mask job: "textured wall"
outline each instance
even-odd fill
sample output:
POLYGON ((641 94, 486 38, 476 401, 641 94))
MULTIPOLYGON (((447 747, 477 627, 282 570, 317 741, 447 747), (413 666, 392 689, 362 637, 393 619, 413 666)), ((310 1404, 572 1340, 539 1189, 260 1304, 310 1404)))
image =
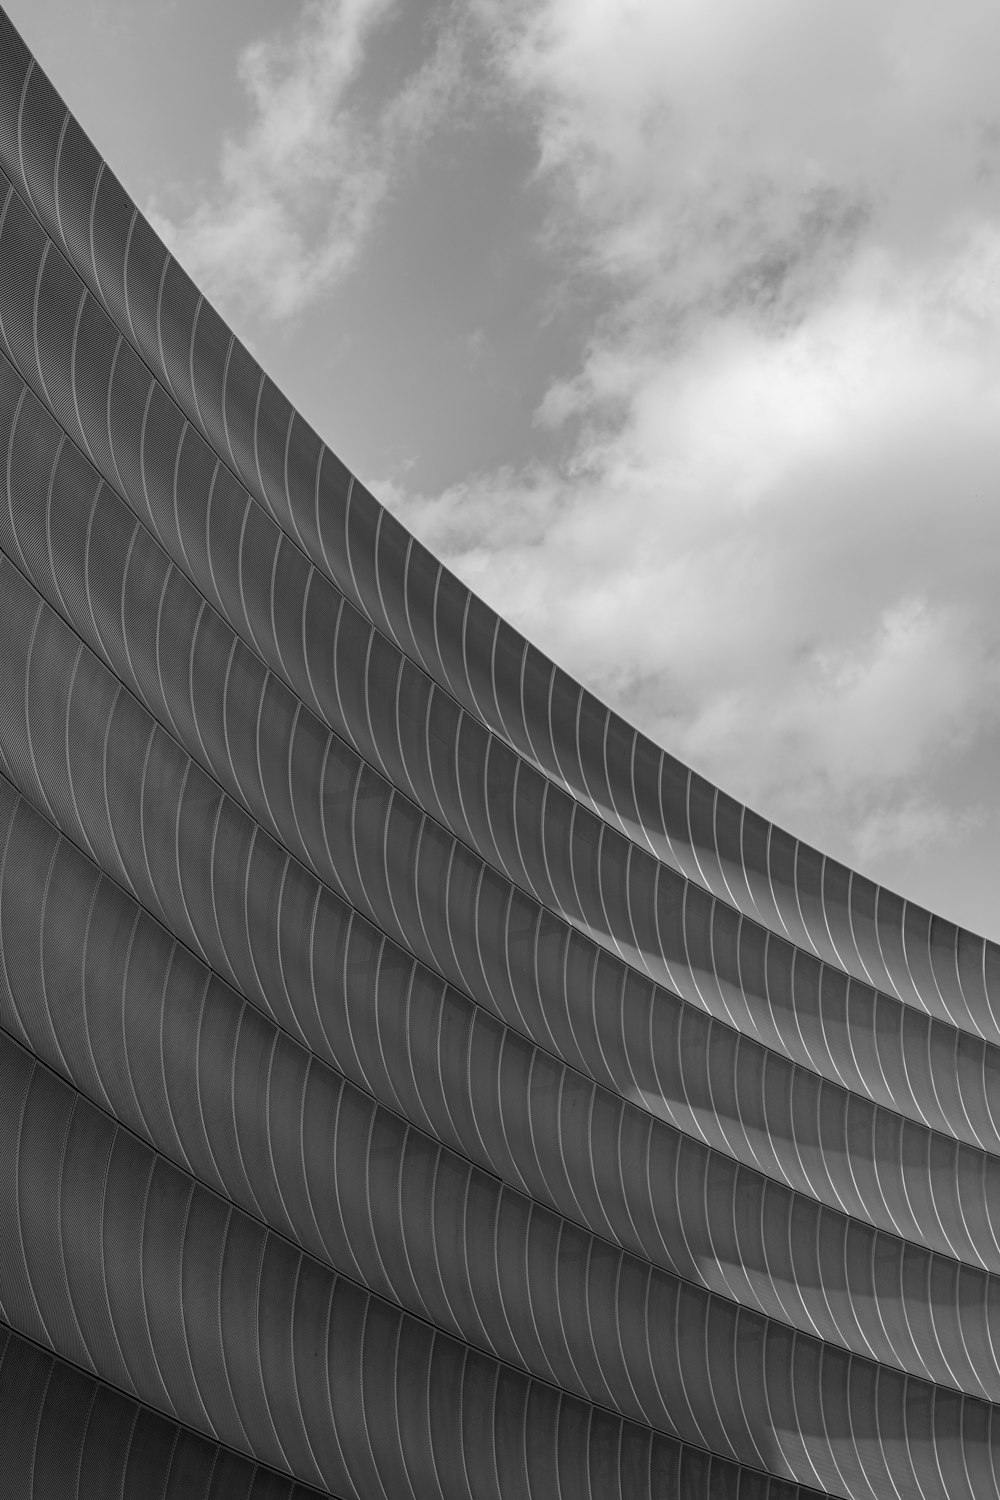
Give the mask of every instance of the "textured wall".
POLYGON ((0 1441, 13 1496, 487 1497, 786 1500, 815 1491, 845 1497, 986 1497, 1000 1490, 1000 956, 997 949, 855 876, 733 802, 632 731, 476 600, 383 510, 295 413, 177 266, 106 168, 0 11, 0 1441))

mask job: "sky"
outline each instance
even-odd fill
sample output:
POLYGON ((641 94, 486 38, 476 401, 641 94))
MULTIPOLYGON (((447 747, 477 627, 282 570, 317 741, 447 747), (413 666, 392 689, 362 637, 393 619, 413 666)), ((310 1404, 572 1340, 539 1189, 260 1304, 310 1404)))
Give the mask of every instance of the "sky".
POLYGON ((905 895, 989 936, 1000 937, 1000 392, 1000 8, 991 0, 408 0, 3 0, 10 15, 75 114, 169 245, 305 416, 382 502, 533 641, 665 747, 772 820, 905 895))

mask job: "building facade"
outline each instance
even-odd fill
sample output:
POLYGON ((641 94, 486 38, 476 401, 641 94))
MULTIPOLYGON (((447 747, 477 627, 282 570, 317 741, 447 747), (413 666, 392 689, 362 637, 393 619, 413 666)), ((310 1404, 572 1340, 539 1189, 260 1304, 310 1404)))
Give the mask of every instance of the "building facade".
POLYGON ((983 1500, 1000 1484, 1000 955, 997 948, 885 891, 763 821, 637 734, 491 612, 375 502, 288 403, 161 245, 0 11, 0 1459, 10 1497, 339 1497, 783 1500, 815 1493, 868 1500, 983 1500))

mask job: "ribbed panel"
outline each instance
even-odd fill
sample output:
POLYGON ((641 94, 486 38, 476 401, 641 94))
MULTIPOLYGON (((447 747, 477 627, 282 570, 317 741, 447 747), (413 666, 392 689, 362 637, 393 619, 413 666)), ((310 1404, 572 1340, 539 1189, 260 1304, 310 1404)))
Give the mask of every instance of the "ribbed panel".
POLYGON ((294 412, 157 240, 0 13, 0 1240, 0 1445, 11 1496, 464 1497, 792 1500, 793 1495, 979 1497, 997 1493, 1000 1383, 1000 1020, 997 951, 799 845, 644 741, 491 613, 381 509, 294 412))

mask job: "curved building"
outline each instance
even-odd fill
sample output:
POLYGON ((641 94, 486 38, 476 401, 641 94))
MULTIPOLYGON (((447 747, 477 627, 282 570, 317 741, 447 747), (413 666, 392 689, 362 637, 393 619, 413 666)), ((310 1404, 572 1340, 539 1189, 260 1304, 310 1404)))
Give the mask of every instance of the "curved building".
POLYGON ((1000 1493, 1000 958, 997 948, 892 895, 764 822, 637 734, 497 618, 382 509, 293 410, 159 242, 4 18, 0 21, 0 1489, 15 1500, 332 1496, 370 1500, 787 1500, 815 1493, 864 1500, 979 1500, 1000 1493))

